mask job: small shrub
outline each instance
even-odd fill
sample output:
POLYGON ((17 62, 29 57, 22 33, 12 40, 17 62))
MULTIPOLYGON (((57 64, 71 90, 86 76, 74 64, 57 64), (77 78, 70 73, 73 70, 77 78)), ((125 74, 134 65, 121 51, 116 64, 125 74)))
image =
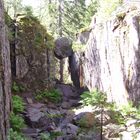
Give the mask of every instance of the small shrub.
POLYGON ((126 124, 126 120, 123 115, 122 115, 120 111, 112 110, 111 111, 110 115, 109 115, 113 123, 120 125, 125 125, 126 124))
POLYGON ((36 97, 37 100, 45 100, 45 98, 50 101, 56 103, 60 102, 62 97, 61 96, 60 92, 59 91, 55 89, 50 89, 52 90, 48 90, 42 91, 36 94, 38 94, 36 97))
POLYGON ((59 136, 62 136, 64 134, 62 132, 58 131, 54 132, 50 132, 50 136, 52 140, 53 140, 59 136))
POLYGON ((40 135, 40 139, 43 140, 51 140, 50 135, 50 133, 41 133, 40 135))
POLYGON ((16 95, 15 95, 13 96, 12 97, 12 101, 13 111, 14 113, 23 112, 25 107, 24 105, 26 104, 24 103, 22 98, 20 96, 16 95))
POLYGON ((73 42, 72 48, 74 51, 78 51, 82 52, 86 49, 86 45, 75 42, 73 42))
POLYGON ((8 136, 8 140, 29 140, 23 136, 20 132, 15 131, 11 128, 10 128, 8 136))
POLYGON ((99 90, 96 89, 92 91, 91 92, 87 91, 82 94, 81 97, 82 98, 81 103, 84 105, 91 105, 96 107, 100 107, 99 108, 103 105, 104 107, 107 106, 107 97, 105 93, 99 91, 99 90))
POLYGON ((90 32, 91 28, 89 27, 85 27, 80 29, 80 33, 84 32, 88 31, 86 32, 90 32))
POLYGON ((58 136, 62 136, 64 134, 61 132, 57 131, 57 132, 43 133, 40 134, 40 139, 43 140, 53 140, 57 138, 58 136))
POLYGON ((133 115, 136 115, 137 113, 137 108, 133 106, 133 104, 134 103, 130 102, 126 105, 124 105, 119 108, 120 109, 123 116, 125 116, 129 117, 133 115))
POLYGON ((22 128, 24 128, 26 126, 24 121, 23 117, 20 116, 20 114, 17 114, 23 112, 24 108, 24 104, 25 105, 21 97, 20 97, 16 95, 14 95, 13 97, 12 95, 12 100, 13 112, 11 112, 10 117, 10 122, 11 128, 9 134, 9 139, 7 140, 27 140, 27 139, 23 137, 22 133, 20 132, 22 128))
POLYGON ((20 116, 13 113, 11 113, 10 118, 10 123, 13 130, 16 131, 20 132, 21 129, 25 127, 25 123, 23 118, 20 116))
POLYGON ((25 88, 24 87, 20 85, 15 82, 13 82, 12 89, 13 92, 15 93, 19 93, 25 91, 25 88))

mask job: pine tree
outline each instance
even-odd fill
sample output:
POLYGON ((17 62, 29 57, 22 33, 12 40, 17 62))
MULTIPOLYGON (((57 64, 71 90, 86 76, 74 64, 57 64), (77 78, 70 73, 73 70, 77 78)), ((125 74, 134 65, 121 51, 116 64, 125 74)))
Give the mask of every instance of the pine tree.
MULTIPOLYGON (((80 29, 85 27, 89 25, 91 21, 91 17, 96 13, 97 9, 97 0, 91 0, 91 3, 88 5, 86 5, 86 0, 64 0, 62 1, 61 2, 61 24, 62 36, 67 36, 74 40, 75 36, 75 35, 80 29)), ((47 24, 47 28, 50 29, 51 33, 56 37, 60 36, 59 35, 59 16, 60 18, 59 11, 59 0, 45 0, 45 4, 44 8, 47 9, 47 10, 41 13, 45 15, 43 15, 41 16, 44 21, 43 23, 47 24), (46 5, 46 8, 45 7, 46 5)))

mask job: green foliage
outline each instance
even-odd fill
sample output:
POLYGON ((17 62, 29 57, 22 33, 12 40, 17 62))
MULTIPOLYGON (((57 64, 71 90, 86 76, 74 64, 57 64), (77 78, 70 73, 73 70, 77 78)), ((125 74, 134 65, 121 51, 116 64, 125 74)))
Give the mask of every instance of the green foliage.
POLYGON ((18 93, 25 91, 25 88, 19 84, 14 81, 12 86, 12 90, 13 92, 18 93))
POLYGON ((79 30, 80 29, 86 26, 90 26, 89 25, 91 21, 91 17, 96 13, 98 5, 98 0, 91 0, 91 1, 87 6, 86 1, 87 0, 75 0, 77 1, 71 0, 62 0, 62 13, 63 14, 59 15, 59 11, 58 4, 59 6, 59 1, 46 1, 45 7, 43 4, 45 10, 42 9, 41 14, 42 12, 42 16, 40 18, 44 24, 46 24, 51 33, 56 37, 59 36, 59 27, 58 23, 59 17, 60 15, 62 18, 62 32, 63 36, 67 36, 71 38, 71 39, 75 39, 75 35, 79 30))
POLYGON ((20 92, 20 89, 16 82, 14 82, 12 86, 12 91, 15 92, 20 92))
POLYGON ((51 140, 50 135, 50 133, 41 133, 40 135, 40 139, 43 140, 51 140))
POLYGON ((7 13, 6 11, 4 14, 5 18, 5 22, 8 27, 13 23, 12 19, 10 17, 7 13))
MULTIPOLYGON (((131 101, 126 105, 124 105, 116 107, 112 109, 112 115, 110 116, 113 121, 114 119, 115 123, 120 124, 124 124, 122 125, 126 124, 126 122, 130 119, 135 119, 139 120, 140 118, 140 112, 139 108, 134 107, 133 103, 131 101)), ((139 125, 137 122, 136 125, 139 125)), ((110 107, 109 109, 111 110, 110 107)))
POLYGON ((123 20, 126 15, 126 13, 124 12, 120 13, 119 13, 115 16, 117 16, 117 18, 121 20, 122 19, 123 20))
POLYGON ((23 118, 20 116, 14 113, 11 113, 10 118, 10 122, 11 126, 14 131, 20 132, 20 130, 26 126, 23 118))
POLYGON ((57 132, 43 133, 41 133, 40 139, 43 140, 53 140, 59 136, 62 136, 64 134, 61 132, 57 131, 57 132))
POLYGON ((64 17, 63 22, 64 28, 63 26, 64 34, 70 36, 73 40, 74 38, 76 33, 79 32, 80 29, 85 27, 89 26, 89 25, 91 21, 91 17, 96 13, 98 5, 97 0, 92 0, 90 4, 87 7, 85 0, 77 0, 79 1, 74 2, 76 1, 71 2, 73 1, 64 1, 64 17))
POLYGON ((28 16, 33 16, 33 10, 31 6, 25 6, 24 9, 25 14, 28 16))
POLYGON ((88 92, 85 92, 81 95, 82 101, 81 101, 83 105, 91 105, 95 107, 96 108, 101 109, 101 114, 103 115, 105 109, 107 109, 110 113, 111 120, 115 123, 119 124, 122 125, 120 124, 125 124, 126 122, 126 121, 121 111, 121 114, 120 111, 117 111, 117 107, 115 103, 111 103, 107 102, 107 97, 105 93, 99 91, 99 90, 96 89, 90 92, 86 91, 88 92))
POLYGON ((10 127, 8 138, 8 140, 29 140, 23 136, 24 135, 19 132, 15 131, 11 128, 10 127))
POLYGON ((18 33, 19 37, 23 39, 21 43, 20 41, 20 45, 22 46, 23 50, 23 52, 26 52, 26 48, 30 49, 29 48, 29 45, 33 50, 33 48, 39 50, 39 51, 43 49, 44 48, 53 48, 54 46, 54 40, 52 36, 48 33, 47 32, 46 28, 42 25, 41 24, 39 20, 35 17, 31 15, 29 16, 30 15, 26 16, 25 16, 19 19, 19 23, 20 29, 18 33))
POLYGON ((128 116, 135 115, 137 111, 137 110, 134 106, 133 108, 133 104, 134 103, 130 102, 126 105, 124 105, 120 107, 121 112, 124 116, 128 116))
POLYGON ((112 12, 116 10, 116 8, 122 4, 122 1, 120 0, 112 0, 114 1, 110 0, 99 0, 99 6, 98 10, 97 15, 101 22, 102 21, 103 21, 109 18, 112 12))
POLYGON ((52 102, 56 103, 60 102, 62 97, 61 96, 61 95, 59 91, 55 89, 50 89, 52 90, 47 90, 38 92, 36 98, 38 100, 45 100, 46 99, 52 102))
POLYGON ((126 105, 120 106, 119 109, 122 115, 127 119, 131 118, 140 119, 140 107, 138 106, 139 107, 135 107, 131 101, 126 105))
POLYGON ((59 131, 55 131, 57 132, 50 132, 50 136, 52 140, 54 140, 56 137, 64 135, 63 134, 63 133, 59 131))
POLYGON ((91 29, 92 28, 86 27, 82 28, 79 30, 80 33, 88 31, 89 33, 91 29))
MULTIPOLYGON (((140 107, 136 108, 136 106, 135 108, 132 102, 130 102, 126 105, 118 106, 114 103, 111 103, 107 102, 107 98, 105 94, 106 93, 103 93, 97 90, 93 90, 95 91, 88 92, 88 91, 83 93, 81 96, 82 99, 81 102, 83 105, 90 105, 95 107, 96 108, 103 109, 103 112, 100 113, 104 113, 104 110, 108 110, 110 112, 109 115, 113 123, 115 123, 121 125, 125 125, 128 120, 134 118, 138 120, 140 119, 140 107)), ((80 123, 84 123, 84 120, 81 120, 80 123)))
POLYGON ((7 140, 17 140, 21 139, 22 140, 26 140, 23 136, 21 132, 20 132, 22 128, 24 128, 26 126, 23 118, 19 113, 23 112, 25 107, 24 105, 25 105, 21 97, 16 95, 15 95, 13 96, 12 97, 12 102, 13 112, 11 112, 10 117, 10 122, 11 128, 9 134, 9 139, 7 140))
POLYGON ((25 107, 25 103, 24 103, 22 98, 20 96, 16 95, 14 95, 13 97, 12 95, 12 99, 13 111, 14 113, 18 113, 23 112, 25 107))
POLYGON ((101 107, 103 104, 105 108, 106 105, 107 107, 107 97, 105 93, 99 91, 99 90, 96 89, 90 92, 88 91, 86 91, 81 95, 82 100, 81 101, 81 103, 84 105, 91 105, 97 107, 101 107))
POLYGON ((126 124, 126 120, 123 115, 122 115, 120 111, 112 110, 109 116, 110 116, 111 119, 113 123, 121 125, 125 125, 126 124))
MULTIPOLYGON (((127 105, 123 105, 118 107, 114 110, 113 109, 114 113, 113 112, 114 115, 110 117, 116 121, 116 123, 125 125, 128 120, 130 119, 134 119, 139 120, 140 118, 140 112, 139 108, 134 107, 133 103, 130 101, 127 105)), ((135 126, 136 128, 138 124, 139 126, 139 123, 136 123, 135 126)))
POLYGON ((72 48, 75 52, 76 51, 81 51, 81 52, 85 50, 86 46, 86 45, 81 44, 74 42, 73 41, 72 48))

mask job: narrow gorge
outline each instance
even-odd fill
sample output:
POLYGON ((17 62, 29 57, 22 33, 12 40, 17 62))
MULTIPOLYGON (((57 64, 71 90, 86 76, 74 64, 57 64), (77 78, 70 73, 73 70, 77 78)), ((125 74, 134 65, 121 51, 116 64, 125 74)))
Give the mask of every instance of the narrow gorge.
MULTIPOLYGON (((0 105, 2 106, 0 110, 0 140, 140 140, 140 106, 139 104, 140 94, 140 10, 139 1, 119 1, 118 7, 114 11, 107 20, 103 20, 98 13, 98 8, 94 11, 94 15, 89 26, 82 29, 77 33, 69 31, 69 37, 66 33, 70 30, 69 25, 65 26, 69 29, 63 32, 64 28, 61 24, 64 24, 64 14, 61 18, 62 13, 68 10, 70 15, 70 11, 60 4, 66 4, 65 6, 69 7, 73 4, 78 5, 79 3, 75 1, 67 6, 67 1, 63 2, 59 0, 57 9, 55 5, 51 5, 54 2, 50 0, 47 4, 49 5, 48 9, 54 11, 48 16, 53 17, 56 9, 60 13, 58 15, 59 23, 55 32, 55 24, 51 23, 48 28, 54 28, 51 35, 40 20, 32 14, 28 6, 24 14, 18 14, 12 19, 7 12, 4 12, 0 5, 0 60, 1 65, 0 72, 0 105), (4 23, 4 13, 6 26, 4 23), (55 34, 58 30, 59 34, 55 34)), ((72 7, 75 11, 74 18, 69 24, 74 24, 78 18, 81 24, 89 19, 88 15, 81 19, 78 16, 77 11, 72 7)), ((95 8, 98 3, 94 3, 90 9, 95 8)), ((48 22, 50 22, 48 17, 48 22)))

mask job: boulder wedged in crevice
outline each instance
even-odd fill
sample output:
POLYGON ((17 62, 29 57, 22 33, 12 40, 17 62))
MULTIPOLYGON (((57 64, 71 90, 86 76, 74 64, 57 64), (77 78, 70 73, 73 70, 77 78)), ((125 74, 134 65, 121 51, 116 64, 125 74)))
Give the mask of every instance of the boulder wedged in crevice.
POLYGON ((61 59, 71 56, 73 52, 72 49, 72 42, 69 38, 63 37, 59 37, 59 38, 55 40, 55 44, 54 53, 56 57, 56 58, 61 59))

